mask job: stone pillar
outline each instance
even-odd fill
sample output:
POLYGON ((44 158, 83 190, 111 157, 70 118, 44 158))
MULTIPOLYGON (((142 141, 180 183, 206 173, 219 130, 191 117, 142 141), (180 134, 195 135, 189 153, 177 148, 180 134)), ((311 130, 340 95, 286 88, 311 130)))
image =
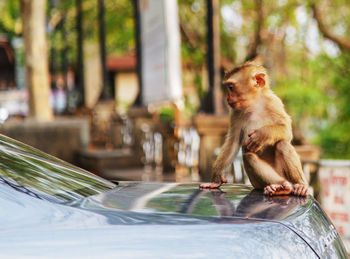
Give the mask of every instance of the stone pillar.
POLYGON ((143 153, 141 145, 143 135, 142 130, 142 125, 146 124, 149 125, 152 130, 154 129, 154 125, 153 114, 149 113, 146 107, 136 107, 136 106, 129 109, 128 114, 129 118, 131 119, 133 123, 133 127, 134 145, 133 147, 135 152, 135 157, 136 155, 137 159, 141 159, 143 153))
POLYGON ((174 170, 176 157, 174 146, 176 141, 176 137, 174 135, 174 128, 170 122, 161 122, 157 113, 151 113, 144 107, 133 107, 128 111, 128 115, 133 123, 133 129, 134 143, 133 148, 135 152, 135 156, 140 160, 143 156, 143 152, 141 144, 143 140, 144 132, 143 134, 142 129, 146 124, 153 133, 157 132, 161 134, 163 139, 162 146, 163 151, 162 157, 163 171, 169 172, 174 170))

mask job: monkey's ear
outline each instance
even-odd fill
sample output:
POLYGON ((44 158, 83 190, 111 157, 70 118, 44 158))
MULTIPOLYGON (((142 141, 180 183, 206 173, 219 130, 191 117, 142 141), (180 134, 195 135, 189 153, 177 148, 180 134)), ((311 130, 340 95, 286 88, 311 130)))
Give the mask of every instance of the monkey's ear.
POLYGON ((260 73, 256 73, 253 77, 254 82, 255 80, 255 86, 261 88, 263 88, 266 84, 265 75, 266 77, 265 73, 261 72, 258 72, 260 73))

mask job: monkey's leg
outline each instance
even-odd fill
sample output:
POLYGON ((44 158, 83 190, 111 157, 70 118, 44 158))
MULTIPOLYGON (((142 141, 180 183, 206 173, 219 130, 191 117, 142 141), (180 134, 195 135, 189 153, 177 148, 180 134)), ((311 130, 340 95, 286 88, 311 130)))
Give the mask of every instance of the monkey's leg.
POLYGON ((276 144, 275 155, 275 161, 276 169, 289 181, 293 184, 293 188, 292 193, 298 196, 307 196, 308 192, 308 185, 302 169, 300 159, 293 146, 289 143, 285 141, 280 141, 276 144))
POLYGON ((246 152, 243 156, 244 166, 251 183, 256 189, 260 189, 264 188, 264 193, 270 195, 286 195, 290 194, 292 190, 292 186, 287 180, 277 173, 273 167, 263 160, 256 154, 251 152, 246 152))

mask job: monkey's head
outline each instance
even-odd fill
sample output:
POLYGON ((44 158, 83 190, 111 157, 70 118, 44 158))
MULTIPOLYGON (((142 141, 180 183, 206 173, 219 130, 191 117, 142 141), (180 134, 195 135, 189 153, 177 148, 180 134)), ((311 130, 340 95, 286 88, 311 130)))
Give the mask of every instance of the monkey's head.
POLYGON ((265 90, 269 88, 269 80, 268 76, 264 67, 254 62, 247 62, 240 66, 238 66, 233 69, 225 74, 224 81, 223 83, 227 91, 227 101, 230 107, 237 110, 243 110, 253 105, 259 96, 261 92, 267 91, 265 90))

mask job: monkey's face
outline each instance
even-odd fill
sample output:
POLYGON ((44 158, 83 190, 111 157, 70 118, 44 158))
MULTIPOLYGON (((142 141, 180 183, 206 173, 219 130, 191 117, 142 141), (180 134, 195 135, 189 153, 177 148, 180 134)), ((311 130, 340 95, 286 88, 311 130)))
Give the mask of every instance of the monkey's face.
POLYGON ((236 110, 240 110, 245 109, 251 106, 257 91, 254 86, 253 88, 250 81, 250 77, 243 77, 240 72, 234 75, 224 82, 224 85, 226 89, 227 95, 227 102, 230 107, 236 110))
POLYGON ((266 80, 266 73, 257 69, 256 66, 248 66, 250 67, 243 68, 237 71, 224 81, 224 85, 227 91, 227 101, 230 107, 237 110, 243 110, 248 108, 254 104, 257 100, 259 93, 262 89, 267 87, 266 80))

